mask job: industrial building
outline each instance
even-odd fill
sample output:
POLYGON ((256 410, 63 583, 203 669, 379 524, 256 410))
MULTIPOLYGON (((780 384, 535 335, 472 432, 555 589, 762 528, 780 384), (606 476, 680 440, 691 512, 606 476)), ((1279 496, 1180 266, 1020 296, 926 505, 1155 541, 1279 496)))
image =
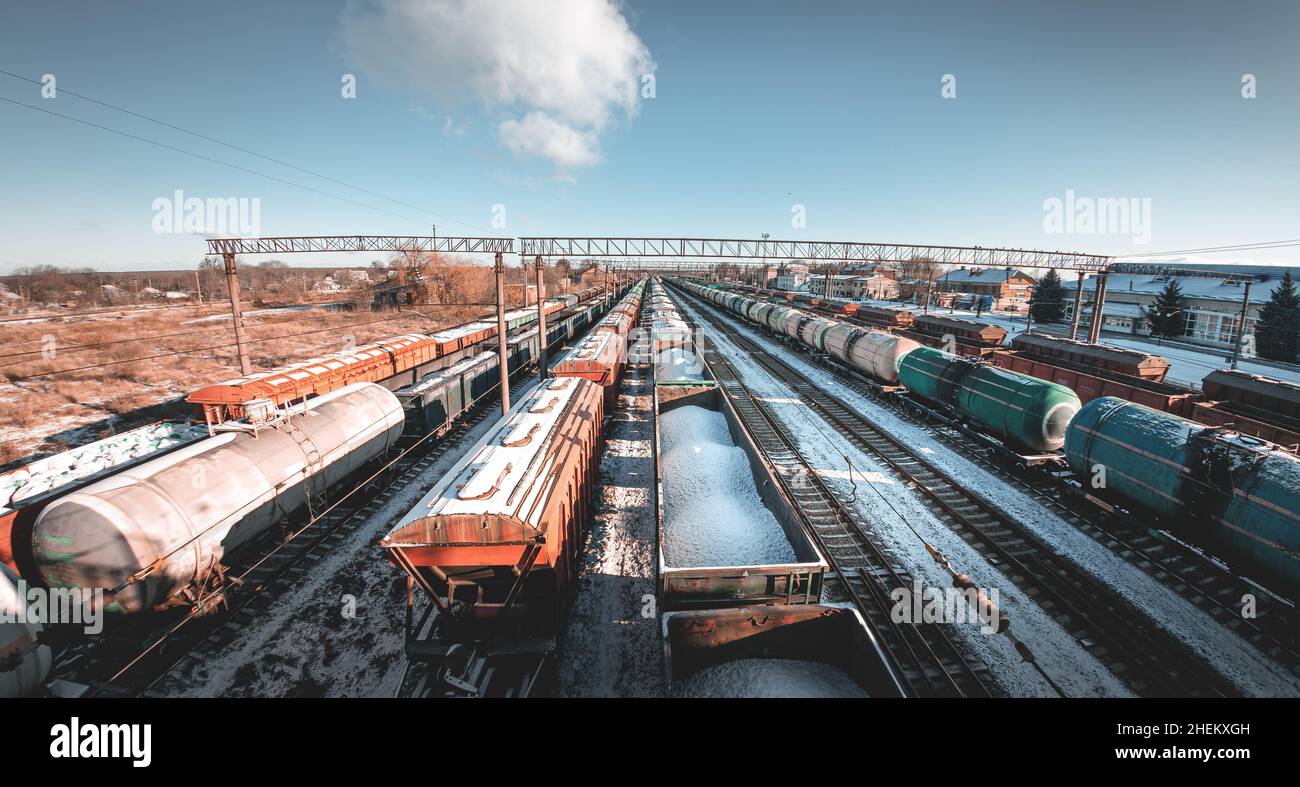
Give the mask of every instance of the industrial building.
MULTIPOLYGON (((1234 345, 1243 302, 1247 298, 1246 283, 1250 282, 1247 310, 1246 334, 1251 336, 1261 308, 1267 303, 1287 268, 1274 266, 1226 265, 1182 265, 1179 269, 1204 275, 1171 276, 1152 266, 1119 263, 1109 272, 1103 311, 1103 325, 1106 330, 1141 335, 1151 335, 1147 312, 1172 279, 1177 278, 1184 297, 1184 339, 1188 342, 1226 348, 1234 345)), ((1084 302, 1089 305, 1095 298, 1097 280, 1094 276, 1084 282, 1084 302)), ((1092 312, 1087 304, 1084 308, 1085 320, 1092 312)), ((1292 276, 1300 275, 1300 268, 1291 268, 1292 276)), ((1073 302, 1067 304, 1067 313, 1073 309, 1073 302)))

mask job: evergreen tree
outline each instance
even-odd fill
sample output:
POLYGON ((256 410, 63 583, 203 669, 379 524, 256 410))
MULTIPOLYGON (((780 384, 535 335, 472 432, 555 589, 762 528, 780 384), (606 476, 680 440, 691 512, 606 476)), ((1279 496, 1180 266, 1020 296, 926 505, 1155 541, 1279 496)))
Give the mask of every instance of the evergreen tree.
POLYGON ((1029 303, 1029 308, 1032 318, 1035 322, 1046 323, 1058 322, 1063 318, 1066 302, 1066 292, 1058 273, 1052 268, 1045 274, 1034 288, 1029 303))
POLYGON ((1184 311, 1186 302, 1177 279, 1170 279, 1165 288, 1155 300, 1151 306, 1143 309, 1153 335, 1167 337, 1175 337, 1184 335, 1185 317, 1184 311))
POLYGON ((1286 362, 1296 362, 1300 349, 1300 295, 1297 291, 1290 270, 1284 273, 1283 279, 1261 311, 1255 330, 1256 351, 1259 356, 1267 359, 1286 362))

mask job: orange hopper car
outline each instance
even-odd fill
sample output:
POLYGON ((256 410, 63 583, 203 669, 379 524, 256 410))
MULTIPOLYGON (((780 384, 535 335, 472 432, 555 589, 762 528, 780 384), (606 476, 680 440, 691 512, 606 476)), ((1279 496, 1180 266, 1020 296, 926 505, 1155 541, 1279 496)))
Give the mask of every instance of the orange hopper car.
POLYGON ((477 621, 507 636, 523 636, 543 642, 556 634, 578 568, 583 524, 588 521, 591 493, 597 481, 604 403, 600 386, 580 377, 561 377, 544 382, 525 395, 380 542, 392 561, 409 575, 409 585, 423 589, 452 620, 477 621))
POLYGON ((610 331, 602 331, 593 333, 570 349, 551 370, 556 377, 580 377, 598 384, 605 393, 606 408, 612 408, 616 401, 622 368, 626 358, 626 344, 617 333, 610 331))

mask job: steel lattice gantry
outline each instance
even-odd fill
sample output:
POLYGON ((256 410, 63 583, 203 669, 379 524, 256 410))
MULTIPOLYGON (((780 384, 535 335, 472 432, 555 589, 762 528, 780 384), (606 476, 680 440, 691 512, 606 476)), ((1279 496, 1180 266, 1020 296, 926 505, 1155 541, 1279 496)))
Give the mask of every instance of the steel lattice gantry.
POLYGON ((514 238, 499 238, 355 235, 351 236, 311 236, 244 238, 214 238, 207 241, 209 254, 271 254, 329 252, 418 252, 453 253, 514 253, 514 238))
MULTIPOLYGON (((750 239, 592 237, 524 237, 519 239, 521 256, 581 258, 684 258, 732 260, 746 266, 744 260, 767 261, 786 259, 841 261, 900 262, 923 260, 946 265, 967 265, 981 267, 1053 268, 1092 272, 1104 272, 1111 264, 1112 257, 1069 252, 977 247, 939 246, 859 242, 750 239)), ((643 259, 636 264, 643 267, 653 264, 643 259)))

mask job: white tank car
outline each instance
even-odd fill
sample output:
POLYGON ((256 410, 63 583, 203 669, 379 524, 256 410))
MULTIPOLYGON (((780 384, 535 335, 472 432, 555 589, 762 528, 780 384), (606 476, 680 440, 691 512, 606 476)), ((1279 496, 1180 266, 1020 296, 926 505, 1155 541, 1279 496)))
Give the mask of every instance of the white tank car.
POLYGON ((18 585, 19 577, 0 562, 0 614, 5 621, 0 623, 0 698, 12 698, 30 695, 42 686, 51 668, 52 654, 48 646, 35 644, 42 631, 40 623, 23 622, 27 602, 18 585))
POLYGON ((208 582, 225 554, 258 535, 306 502, 306 476, 317 503, 326 489, 393 445, 402 431, 404 409, 389 390, 370 382, 350 385, 311 400, 288 419, 253 432, 225 432, 110 477, 52 502, 34 524, 33 554, 42 578, 52 587, 102 588, 107 611, 133 613, 164 605, 182 592, 208 582))
POLYGON ((866 329, 843 323, 839 323, 826 332, 824 341, 826 351, 848 364, 863 371, 876 380, 891 385, 897 383, 901 360, 906 355, 921 346, 917 341, 884 332, 866 329))

